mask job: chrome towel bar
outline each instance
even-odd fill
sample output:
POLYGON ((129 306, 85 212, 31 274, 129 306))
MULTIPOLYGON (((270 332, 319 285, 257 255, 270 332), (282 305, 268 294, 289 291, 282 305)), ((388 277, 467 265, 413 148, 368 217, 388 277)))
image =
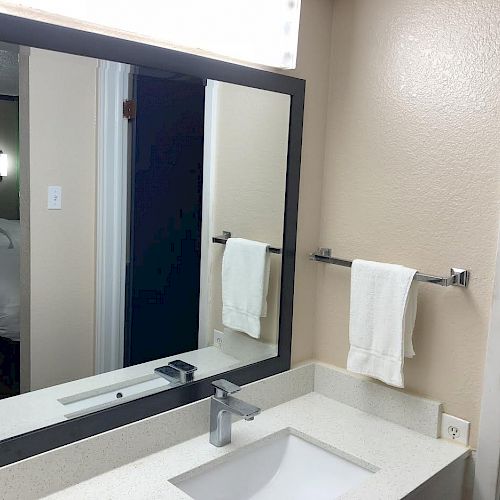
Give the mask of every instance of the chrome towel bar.
MULTIPOLYGON (((219 236, 212 237, 212 242, 225 245, 226 244, 228 239, 231 238, 231 232, 227 231, 223 231, 223 234, 219 236)), ((275 254, 280 254, 282 253, 281 248, 274 247, 270 246, 269 248, 269 252, 275 254)))
MULTIPOLYGON (((431 283, 446 287, 451 286, 468 287, 470 276, 470 272, 467 270, 456 268, 451 268, 450 276, 444 277, 430 275, 419 272, 415 274, 414 280, 421 282, 431 283)), ((346 267, 352 267, 352 261, 338 258, 332 256, 332 252, 330 248, 320 248, 317 252, 310 254, 310 260, 346 267)))

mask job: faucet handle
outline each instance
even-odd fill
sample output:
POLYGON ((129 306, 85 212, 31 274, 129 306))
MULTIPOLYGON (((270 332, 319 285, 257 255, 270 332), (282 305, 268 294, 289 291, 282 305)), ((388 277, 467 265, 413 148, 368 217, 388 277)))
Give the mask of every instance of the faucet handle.
POLYGON ((224 379, 219 379, 212 382, 212 384, 215 388, 215 397, 226 397, 230 394, 236 393, 241 390, 241 387, 228 381, 224 379))

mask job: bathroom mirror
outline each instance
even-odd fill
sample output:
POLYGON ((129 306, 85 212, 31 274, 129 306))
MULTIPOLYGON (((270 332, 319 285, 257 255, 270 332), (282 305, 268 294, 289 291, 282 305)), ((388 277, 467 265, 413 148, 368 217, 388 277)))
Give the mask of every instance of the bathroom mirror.
POLYGON ((293 285, 304 82, 293 78, 160 48, 2 15, 0 19, 0 465, 211 395, 211 381, 223 374, 236 383, 246 383, 290 368, 293 285))

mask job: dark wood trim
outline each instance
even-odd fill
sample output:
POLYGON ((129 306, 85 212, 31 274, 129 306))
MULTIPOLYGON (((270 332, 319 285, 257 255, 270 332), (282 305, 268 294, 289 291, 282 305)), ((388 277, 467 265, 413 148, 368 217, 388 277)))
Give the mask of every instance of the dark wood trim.
POLYGON ((183 386, 145 397, 83 416, 35 430, 0 442, 0 467, 109 430, 125 425, 210 396, 214 392, 210 382, 222 376, 241 385, 288 370, 291 362, 292 319, 300 170, 305 81, 287 76, 144 44, 25 19, 0 13, 0 39, 6 42, 153 68, 159 70, 180 73, 204 79, 212 79, 291 95, 283 243, 279 330, 278 356, 183 386))

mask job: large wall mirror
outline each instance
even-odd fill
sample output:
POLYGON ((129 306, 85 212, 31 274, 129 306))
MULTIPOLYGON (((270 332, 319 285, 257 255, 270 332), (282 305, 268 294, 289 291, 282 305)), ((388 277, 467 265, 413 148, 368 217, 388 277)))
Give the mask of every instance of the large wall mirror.
POLYGON ((204 397, 210 394, 210 381, 224 373, 242 384, 289 368, 298 187, 304 82, 293 78, 133 43, 0 15, 0 279, 0 463, 6 463, 204 397))

